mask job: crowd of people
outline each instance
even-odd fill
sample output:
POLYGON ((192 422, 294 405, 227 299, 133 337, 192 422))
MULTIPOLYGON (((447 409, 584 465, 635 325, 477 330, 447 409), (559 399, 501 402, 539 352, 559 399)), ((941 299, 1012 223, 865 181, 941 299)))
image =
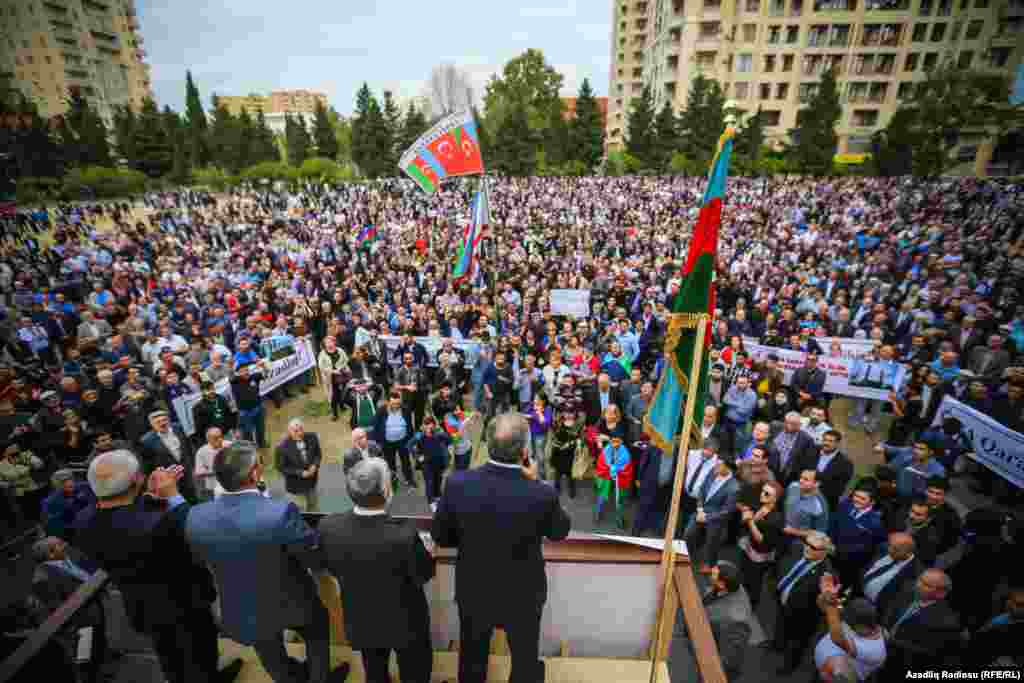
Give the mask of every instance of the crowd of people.
MULTIPOLYGON (((491 215, 471 278, 453 283, 451 262, 468 218, 475 181, 455 181, 429 197, 404 180, 295 189, 255 186, 217 195, 194 190, 146 195, 143 210, 126 204, 63 207, 19 215, 0 245, 0 449, 5 514, 12 524, 43 523, 48 545, 38 553, 44 565, 57 538, 76 545, 75 522, 105 507, 92 472, 112 454, 132 483, 152 475, 193 504, 221 499, 241 484, 222 481, 216 463, 247 444, 278 471, 297 510, 319 510, 318 482, 324 457, 340 457, 347 479, 382 459, 390 491, 421 486, 432 511, 441 518, 449 488, 478 457, 473 425, 493 428, 510 412, 524 419, 527 463, 561 497, 593 485, 595 519, 611 518, 634 535, 663 534, 678 456, 655 448, 641 426, 661 374, 666 326, 703 188, 703 179, 636 177, 491 179, 491 215), (296 418, 272 445, 264 427, 268 401, 289 412, 292 394, 312 392, 352 428, 352 448, 323 443, 296 418), (310 342, 316 366, 263 396, 259 386, 283 342, 310 342), (589 315, 577 318, 551 312, 554 289, 590 290, 589 315), (196 394, 188 433, 175 401, 196 394)), ((1006 548, 1002 518, 980 509, 964 520, 945 499, 954 476, 1008 505, 1019 503, 1019 488, 969 457, 972 446, 955 419, 935 420, 944 396, 951 396, 1015 432, 1024 426, 1024 190, 979 179, 730 179, 719 239, 709 387, 702 421, 703 447, 687 457, 678 537, 686 539, 695 568, 708 578, 712 599, 744 593, 750 610, 770 594, 779 612, 771 645, 781 653, 783 672, 796 668, 822 623, 829 629, 814 648, 821 675, 867 677, 873 670, 990 662, 1021 617, 1020 581, 1005 562, 986 562, 1006 548), (871 362, 906 369, 907 380, 885 400, 854 399, 850 411, 837 411, 818 360, 842 351, 822 338, 875 340, 871 362), (852 429, 875 435, 884 464, 860 477, 842 444, 852 429), (776 356, 753 359, 748 341, 805 354, 805 365, 787 381, 776 356)), ((263 661, 276 680, 288 680, 282 654, 264 640, 263 661)), ((205 557, 216 569, 218 549, 205 557)))

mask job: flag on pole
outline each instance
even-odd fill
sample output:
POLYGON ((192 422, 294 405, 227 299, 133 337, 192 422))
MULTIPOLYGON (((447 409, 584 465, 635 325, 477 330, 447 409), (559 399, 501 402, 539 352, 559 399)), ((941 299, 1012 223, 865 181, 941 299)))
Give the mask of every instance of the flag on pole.
POLYGON ((489 200, 486 180, 483 180, 473 202, 471 220, 465 230, 462 242, 458 249, 452 274, 454 284, 458 284, 474 275, 474 269, 477 263, 477 249, 484 230, 490 222, 489 200))
POLYGON ((368 224, 361 229, 357 236, 356 240, 358 249, 369 249, 377 237, 377 230, 374 225, 368 224))
POLYGON ((428 194, 434 193, 444 178, 484 173, 484 168, 475 119, 470 111, 464 110, 450 114, 442 119, 410 146, 399 160, 399 167, 428 194))
MULTIPOLYGON (((667 454, 673 452, 673 444, 679 432, 690 382, 697 382, 695 420, 691 437, 695 434, 699 440, 707 384, 709 345, 705 344, 699 377, 687 377, 693 366, 698 315, 713 314, 715 306, 715 277, 718 235, 735 130, 730 125, 720 138, 716 155, 712 163, 705 191, 684 267, 680 274, 681 283, 673 301, 665 342, 665 363, 659 383, 644 419, 644 428, 654 444, 667 454)), ((711 333, 709 321, 704 340, 710 341, 711 333)))

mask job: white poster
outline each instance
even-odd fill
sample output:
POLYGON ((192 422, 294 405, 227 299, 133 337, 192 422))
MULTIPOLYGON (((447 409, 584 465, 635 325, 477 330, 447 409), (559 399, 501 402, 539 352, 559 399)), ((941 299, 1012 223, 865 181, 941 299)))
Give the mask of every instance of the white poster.
MULTIPOLYGON (((866 339, 831 337, 811 337, 821 350, 823 355, 838 356, 854 359, 861 358, 870 355, 879 342, 874 340, 866 339)), ((758 339, 751 337, 743 337, 744 346, 749 347, 753 345, 759 345, 758 339)))
MULTIPOLYGON (((414 341, 424 347, 428 357, 427 367, 438 367, 437 355, 441 348, 445 338, 439 337, 413 337, 414 341)), ((476 364, 480 351, 480 342, 453 340, 453 347, 462 350, 465 356, 464 366, 468 371, 476 364)), ((385 345, 390 355, 401 345, 402 336, 382 335, 380 339, 385 345)), ((357 333, 356 344, 360 343, 357 333)))
POLYGON ((975 460, 1001 476, 1018 487, 1024 487, 1024 434, 1010 430, 986 415, 970 407, 947 395, 944 399, 934 418, 933 426, 939 427, 945 418, 955 418, 961 423, 962 431, 972 445, 973 451, 969 455, 975 460))
MULTIPOLYGON (((818 367, 826 373, 824 392, 837 395, 888 401, 890 392, 898 392, 905 378, 906 367, 896 362, 888 364, 844 357, 832 357, 822 354, 818 359, 818 367)), ((774 354, 779 358, 779 367, 784 371, 786 384, 790 384, 793 373, 805 365, 805 352, 783 349, 755 344, 746 344, 746 348, 753 358, 762 361, 769 355, 774 354)))
MULTIPOLYGON (((294 342, 294 353, 280 359, 272 361, 264 372, 264 376, 260 384, 260 396, 268 395, 272 390, 312 368, 316 365, 312 342, 308 339, 299 339, 294 342)), ((178 422, 187 435, 191 436, 195 431, 192 413, 193 406, 201 400, 202 394, 197 392, 178 397, 172 403, 178 422)), ((214 385, 216 392, 228 399, 234 409, 235 405, 229 378, 224 378, 214 385)))
POLYGON ((590 297, 591 291, 587 289, 553 289, 550 293, 550 310, 553 315, 566 315, 575 318, 587 318, 590 314, 590 297))

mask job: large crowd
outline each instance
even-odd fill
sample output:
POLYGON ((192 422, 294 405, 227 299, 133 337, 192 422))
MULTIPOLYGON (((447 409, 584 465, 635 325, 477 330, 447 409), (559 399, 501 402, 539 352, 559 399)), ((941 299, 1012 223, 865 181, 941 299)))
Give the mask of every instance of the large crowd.
MULTIPOLYGON (((146 195, 140 203, 62 206, 22 214, 4 224, 0 250, 0 480, 9 527, 41 522, 40 564, 60 563, 75 543, 76 519, 97 507, 97 492, 81 475, 110 453, 133 452, 145 474, 180 466, 180 494, 194 504, 229 493, 217 472, 217 456, 236 442, 264 447, 299 510, 318 511, 320 465, 329 454, 341 457, 347 474, 368 458, 383 457, 393 486, 421 487, 433 512, 444 506, 446 478, 477 461, 474 420, 486 428, 511 411, 526 420, 528 457, 559 495, 576 496, 583 483, 594 488, 594 514, 638 535, 663 534, 678 457, 655 448, 641 426, 662 371, 666 325, 703 189, 703 178, 491 179, 491 216, 470 278, 452 282, 452 262, 467 222, 476 181, 455 181, 429 197, 404 180, 293 189, 259 185, 216 195, 194 190, 146 195), (314 393, 352 428, 352 448, 321 442, 296 418, 272 445, 265 430, 268 401, 288 413, 296 393, 314 393), (311 342, 316 366, 263 396, 259 388, 281 340, 311 342), (551 312, 553 289, 590 290, 589 316, 575 318, 551 312), (185 430, 174 402, 194 393, 193 434, 185 430)), ((1009 506, 1020 502, 1019 488, 969 457, 972 446, 956 419, 934 419, 947 395, 1019 433, 1024 428, 1024 189, 978 179, 730 179, 719 238, 709 388, 701 423, 704 445, 687 459, 678 536, 686 539, 695 568, 709 579, 711 597, 744 594, 750 614, 765 595, 778 603, 772 646, 790 672, 812 644, 821 676, 865 680, 874 670, 989 664, 1024 617, 1024 584, 1012 564, 995 560, 1010 544, 1002 515, 985 507, 963 517, 946 500, 952 478, 966 477, 974 489, 1009 506), (819 338, 875 339, 874 362, 905 366, 907 379, 886 401, 853 398, 850 410, 839 410, 817 361, 840 351, 819 338), (859 477, 842 443, 853 429, 873 434, 884 463, 859 477), (748 342, 805 353, 806 365, 786 381, 775 356, 755 359, 744 346, 748 342)), ((709 600, 708 612, 734 624, 743 620, 709 600)), ((734 674, 736 656, 720 641, 723 660, 734 674)))

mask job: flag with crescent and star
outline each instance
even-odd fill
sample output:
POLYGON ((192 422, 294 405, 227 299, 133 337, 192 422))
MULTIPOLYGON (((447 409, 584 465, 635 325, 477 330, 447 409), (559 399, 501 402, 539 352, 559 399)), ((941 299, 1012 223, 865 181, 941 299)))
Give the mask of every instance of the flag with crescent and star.
POLYGON ((418 139, 401 157, 398 166, 428 194, 436 192, 442 180, 448 177, 484 174, 484 167, 475 119, 470 111, 464 110, 446 116, 418 139))
POLYGON ((705 341, 698 377, 689 377, 694 361, 697 326, 701 314, 713 315, 715 304, 715 277, 718 236, 735 130, 730 126, 720 137, 716 155, 712 163, 686 260, 679 277, 681 282, 673 300, 667 328, 664 352, 665 362, 659 382, 644 419, 644 429, 653 443, 666 454, 672 454, 680 430, 690 382, 697 382, 694 426, 689 437, 691 448, 699 446, 702 439, 700 428, 706 394, 711 334, 710 317, 705 332, 705 341))

